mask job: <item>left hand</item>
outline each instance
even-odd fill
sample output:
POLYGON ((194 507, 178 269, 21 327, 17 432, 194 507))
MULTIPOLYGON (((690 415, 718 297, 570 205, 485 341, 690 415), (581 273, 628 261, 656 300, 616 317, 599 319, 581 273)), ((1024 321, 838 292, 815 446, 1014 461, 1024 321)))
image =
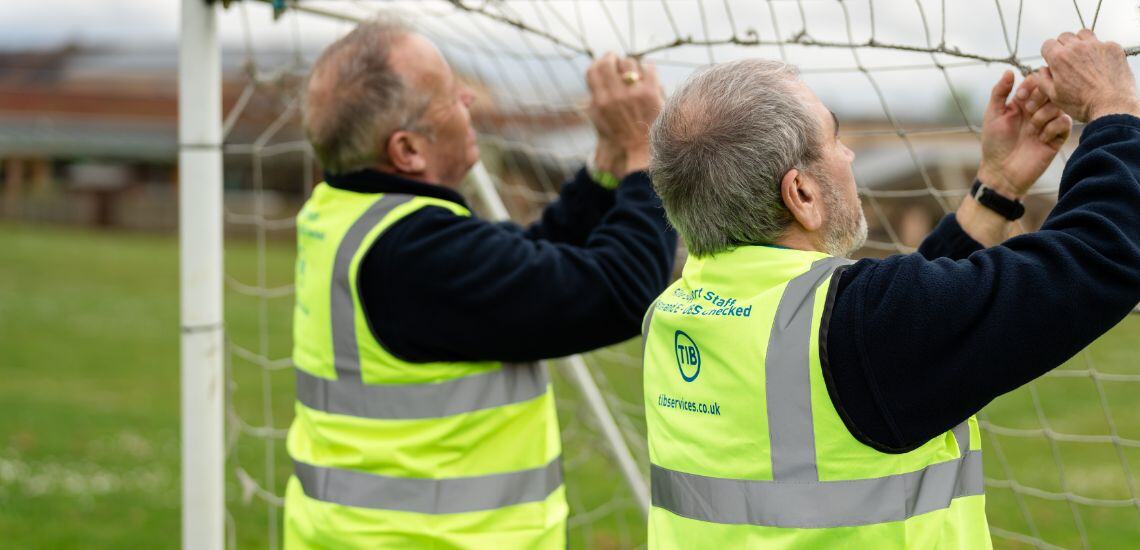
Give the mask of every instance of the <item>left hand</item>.
POLYGON ((1037 75, 1031 75, 1020 85, 1015 99, 1007 104, 1006 100, 1013 87, 1013 72, 1007 70, 994 87, 984 115, 982 138, 982 159, 977 176, 983 183, 1008 198, 1021 198, 1049 165, 1069 135, 1072 127, 1072 119, 1053 104, 1038 86, 1037 75))
POLYGON ((631 172, 645 169, 649 162, 649 128, 660 111, 664 101, 655 66, 650 63, 628 58, 620 58, 611 51, 595 61, 587 71, 587 83, 592 97, 587 112, 600 137, 596 159, 600 168, 610 160, 615 166, 611 172, 620 179, 631 172), (634 80, 626 80, 626 74, 632 75, 634 80))

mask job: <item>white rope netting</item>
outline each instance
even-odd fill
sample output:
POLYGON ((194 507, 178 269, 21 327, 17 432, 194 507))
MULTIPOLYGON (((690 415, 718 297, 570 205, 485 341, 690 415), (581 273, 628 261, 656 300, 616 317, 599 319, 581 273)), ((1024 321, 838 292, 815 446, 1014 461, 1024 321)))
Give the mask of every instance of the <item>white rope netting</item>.
MULTIPOLYGON (((485 166, 514 221, 533 221, 594 146, 594 136, 582 111, 587 95, 583 74, 591 59, 609 49, 656 62, 668 91, 699 66, 746 56, 778 58, 799 65, 805 80, 840 117, 842 138, 856 153, 855 172, 872 232, 864 256, 912 251, 941 215, 954 209, 971 181, 979 158, 980 108, 1001 71, 1012 67, 1022 74, 1043 64, 1037 53, 1042 40, 1084 26, 1124 45, 1131 57, 1140 52, 1140 9, 1131 1, 871 0, 641 0, 384 2, 333 0, 294 2, 232 2, 221 22, 237 38, 225 55, 225 135, 228 422, 228 545, 279 547, 282 495, 291 467, 283 443, 292 413, 291 343, 293 214, 320 176, 300 129, 300 84, 320 49, 361 21, 384 12, 397 12, 432 40, 481 97, 473 108, 485 166)), ((1140 315, 1133 315, 1097 343, 1049 375, 995 401, 982 415, 990 529, 998 546, 1114 548, 1140 539, 1140 403, 1140 315)), ((614 452, 564 369, 554 369, 564 444, 572 547, 627 548, 645 544, 644 520, 635 495, 614 466, 614 452)), ((584 359, 617 423, 627 452, 648 471, 638 345, 629 343, 587 354, 584 359)), ((1032 191, 1025 230, 1036 228, 1052 206, 1064 162, 1080 129, 1032 191)), ((488 208, 471 192, 476 209, 488 208)))

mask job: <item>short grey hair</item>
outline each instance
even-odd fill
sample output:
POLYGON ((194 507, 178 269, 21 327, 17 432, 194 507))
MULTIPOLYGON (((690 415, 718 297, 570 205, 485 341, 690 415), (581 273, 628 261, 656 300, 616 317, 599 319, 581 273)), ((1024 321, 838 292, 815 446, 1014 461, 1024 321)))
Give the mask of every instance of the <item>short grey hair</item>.
POLYGON ((653 183, 663 203, 668 219, 683 239, 691 255, 706 256, 747 244, 771 244, 782 236, 794 219, 781 198, 780 184, 784 173, 793 168, 806 169, 821 156, 820 124, 797 94, 798 71, 794 66, 769 60, 747 59, 712 66, 690 77, 664 106, 650 133, 652 158, 650 169, 653 183))
POLYGON ((413 33, 409 26, 394 18, 363 23, 325 49, 315 63, 309 78, 304 105, 303 122, 307 137, 324 170, 332 174, 340 174, 367 168, 387 161, 386 142, 393 132, 401 129, 425 131, 427 127, 417 126, 432 98, 413 92, 404 78, 393 69, 389 60, 393 46, 401 39, 413 33))

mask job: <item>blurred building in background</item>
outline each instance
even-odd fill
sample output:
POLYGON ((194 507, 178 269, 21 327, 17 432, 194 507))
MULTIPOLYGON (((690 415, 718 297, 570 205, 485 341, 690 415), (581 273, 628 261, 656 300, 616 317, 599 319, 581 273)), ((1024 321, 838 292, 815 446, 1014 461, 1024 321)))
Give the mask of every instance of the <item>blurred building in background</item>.
POLYGON ((45 51, 12 51, 0 53, 0 153, 3 187, 0 197, 0 211, 6 219, 106 226, 173 228, 176 222, 173 188, 176 177, 177 88, 175 79, 176 51, 124 51, 68 45, 45 51))
MULTIPOLYGON (((0 51, 0 218, 22 222, 76 224, 117 228, 173 231, 177 226, 177 134, 178 122, 177 49, 171 46, 148 49, 80 46, 72 44, 43 51, 0 51)), ((264 129, 282 111, 272 90, 247 90, 238 57, 226 55, 223 101, 227 112, 242 97, 250 106, 230 126, 230 135, 243 143, 252 143, 251 135, 264 129)), ((226 160, 226 188, 248 190, 252 155, 240 150, 226 160)), ((277 173, 296 173, 303 153, 264 162, 264 181, 272 183, 277 173)), ((298 143, 300 136, 297 124, 286 124, 276 137, 298 143)), ((253 201, 227 195, 227 204, 239 209, 253 201)))

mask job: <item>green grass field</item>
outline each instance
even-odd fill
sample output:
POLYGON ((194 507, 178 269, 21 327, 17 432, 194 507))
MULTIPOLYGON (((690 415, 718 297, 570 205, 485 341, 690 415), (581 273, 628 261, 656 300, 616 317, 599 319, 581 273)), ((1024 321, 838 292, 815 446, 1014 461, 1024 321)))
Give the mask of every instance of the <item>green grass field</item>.
MULTIPOLYGON (((0 226, 0 539, 4 548, 160 548, 177 546, 179 534, 178 254, 174 237, 0 226)), ((231 353, 229 388, 234 410, 247 427, 234 433, 227 489, 234 545, 241 548, 264 548, 269 541, 274 511, 234 474, 239 469, 279 494, 290 469, 281 441, 251 436, 261 426, 285 427, 292 414, 292 374, 289 369, 267 370, 231 353)), ((1041 437, 988 436, 985 440, 987 477, 1047 491, 1115 501, 1140 493, 1140 486, 1129 487, 1124 468, 1140 476, 1140 448, 1100 443, 1050 441, 1041 437)), ((1048 377, 999 399, 987 409, 988 421, 1013 429, 1039 429, 1042 417, 1055 432, 1088 435, 1110 435, 1110 419, 1121 439, 1140 440, 1140 386, 1134 378, 1106 377, 1098 382, 1086 377, 1048 377)), ((634 547, 644 541, 644 530, 612 463, 590 436, 589 415, 560 389, 560 415, 566 431, 567 476, 572 507, 587 514, 572 521, 572 547, 634 547)), ((1067 547, 1080 547, 1083 533, 1094 548, 1134 547, 1140 543, 1140 507, 1133 505, 1112 508, 1051 500, 992 486, 988 491, 990 519, 995 526, 1067 547)), ((276 359, 289 354, 291 300, 288 296, 262 300, 230 291, 226 303, 229 336, 235 345, 276 359)), ((1061 369, 1140 376, 1140 316, 1134 316, 1061 369)), ((286 242, 273 242, 265 251, 264 271, 259 273, 258 249, 250 242, 227 243, 227 273, 241 282, 286 285, 291 277, 291 246, 286 242)), ((613 359, 637 350, 628 345, 618 353, 593 357, 592 364, 605 374, 604 384, 630 404, 639 402, 640 380, 638 370, 613 359)), ((627 411, 637 430, 643 421, 635 409, 627 411)), ((996 537, 999 547, 1019 545, 996 537)))

